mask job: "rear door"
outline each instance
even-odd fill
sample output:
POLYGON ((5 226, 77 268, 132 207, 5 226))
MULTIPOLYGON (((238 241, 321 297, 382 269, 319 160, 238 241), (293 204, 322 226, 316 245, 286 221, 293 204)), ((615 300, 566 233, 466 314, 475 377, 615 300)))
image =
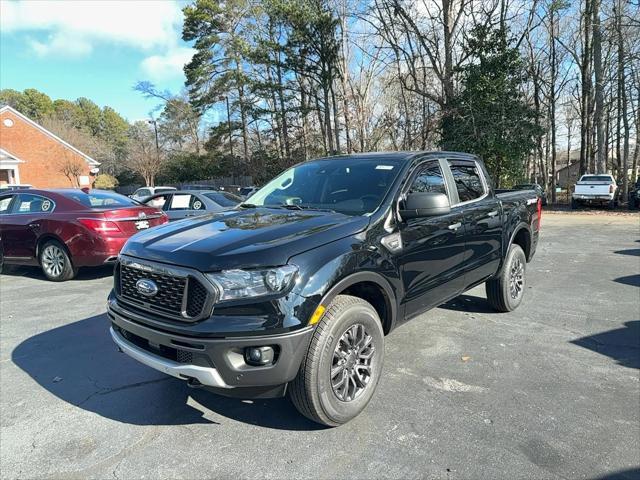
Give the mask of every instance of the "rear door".
MULTIPOLYGON (((423 218, 407 219, 400 227, 403 248, 399 260, 400 269, 405 291, 405 314, 411 316, 437 305, 457 295, 462 290, 464 274, 464 240, 465 236, 464 217, 463 210, 454 208, 449 214, 423 218)), ((455 202, 455 195, 451 195, 444 172, 447 165, 438 160, 431 160, 418 166, 414 171, 403 196, 411 192, 435 192, 448 194, 451 202, 455 202)))
POLYGON ((5 245, 6 239, 6 218, 10 213, 13 201, 16 196, 11 194, 0 195, 0 253, 4 257, 8 245, 5 245))
POLYGON ((464 222, 467 227, 465 231, 465 249, 464 260, 465 268, 464 289, 494 274, 499 266, 502 254, 502 240, 503 224, 500 201, 493 195, 483 170, 477 161, 470 160, 448 160, 451 174, 456 187, 458 202, 455 208, 464 211, 464 222))
POLYGON ((5 258, 12 257, 17 260, 26 260, 35 259, 37 242, 44 225, 42 225, 55 210, 55 202, 49 198, 38 194, 23 194, 18 195, 13 202, 9 213, 2 216, 2 230, 4 253, 5 258))

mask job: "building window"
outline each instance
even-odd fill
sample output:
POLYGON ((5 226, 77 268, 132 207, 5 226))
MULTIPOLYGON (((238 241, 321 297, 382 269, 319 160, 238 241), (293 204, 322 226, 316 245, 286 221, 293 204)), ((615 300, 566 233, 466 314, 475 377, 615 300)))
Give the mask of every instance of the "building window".
POLYGON ((14 124, 13 120, 9 118, 5 118, 3 122, 4 126, 8 127, 12 127, 14 124))

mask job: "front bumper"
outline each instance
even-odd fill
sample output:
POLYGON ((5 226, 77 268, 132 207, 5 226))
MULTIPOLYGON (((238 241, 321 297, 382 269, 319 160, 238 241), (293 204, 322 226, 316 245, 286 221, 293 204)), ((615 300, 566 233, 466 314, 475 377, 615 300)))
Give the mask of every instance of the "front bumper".
POLYGON ((191 386, 203 386, 225 395, 240 396, 247 398, 278 396, 284 393, 284 386, 295 378, 313 333, 313 327, 302 328, 289 333, 255 336, 207 338, 185 336, 159 330, 138 323, 121 312, 108 307, 108 315, 111 322, 111 337, 120 350, 143 364, 169 375, 188 381, 191 386), (244 361, 244 348, 260 346, 272 346, 277 352, 274 363, 264 366, 251 366, 244 361))

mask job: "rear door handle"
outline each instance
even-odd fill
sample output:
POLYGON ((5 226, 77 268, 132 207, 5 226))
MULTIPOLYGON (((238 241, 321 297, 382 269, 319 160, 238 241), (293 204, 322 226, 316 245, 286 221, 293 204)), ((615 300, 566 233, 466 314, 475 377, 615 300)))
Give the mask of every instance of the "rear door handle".
POLYGON ((496 211, 492 211, 487 214, 488 217, 493 217, 497 216, 498 212, 496 211))
POLYGON ((448 226, 448 229, 455 231, 459 229, 459 228, 463 225, 459 222, 452 224, 448 226))

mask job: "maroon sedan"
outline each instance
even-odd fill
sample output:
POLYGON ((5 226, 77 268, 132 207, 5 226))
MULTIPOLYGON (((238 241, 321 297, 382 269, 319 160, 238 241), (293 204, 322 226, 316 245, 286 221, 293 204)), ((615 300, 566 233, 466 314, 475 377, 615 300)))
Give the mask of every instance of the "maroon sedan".
POLYGON ((143 205, 127 197, 108 191, 95 190, 87 191, 73 189, 47 190, 30 189, 0 193, 0 264, 40 265, 47 278, 54 281, 64 281, 74 277, 79 267, 103 265, 115 261, 126 240, 138 231, 168 222, 168 217, 159 209, 143 205))

